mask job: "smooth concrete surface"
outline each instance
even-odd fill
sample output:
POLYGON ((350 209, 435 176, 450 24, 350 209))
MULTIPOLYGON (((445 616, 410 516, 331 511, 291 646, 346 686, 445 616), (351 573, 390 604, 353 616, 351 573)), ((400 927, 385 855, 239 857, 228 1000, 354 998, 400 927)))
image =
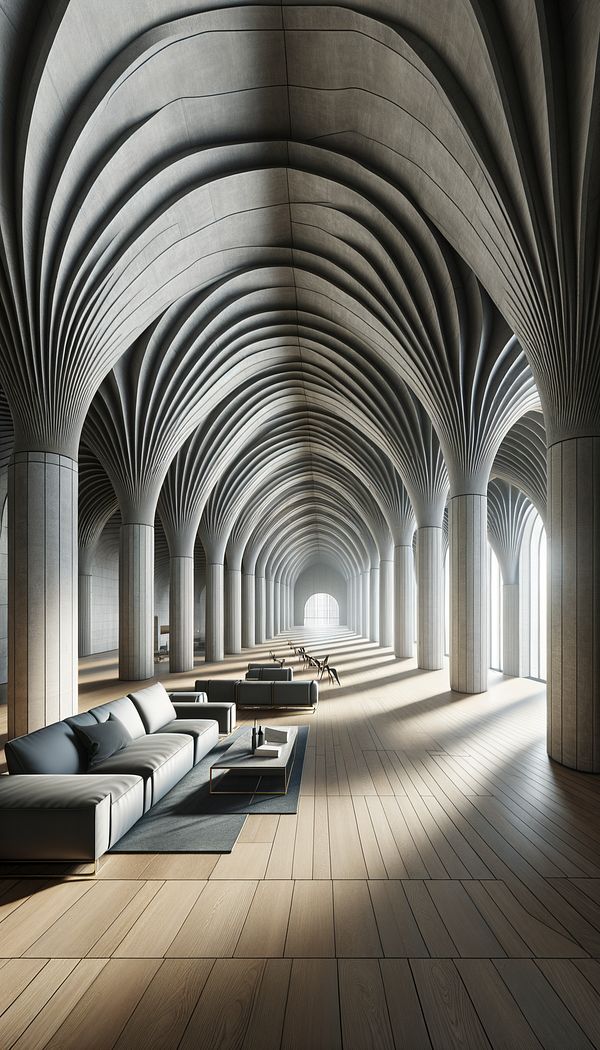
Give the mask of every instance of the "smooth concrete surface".
POLYGON ((78 633, 77 600, 78 577, 77 566, 77 463, 66 456, 42 452, 21 452, 11 457, 8 479, 9 541, 8 606, 8 730, 11 737, 27 733, 75 713, 77 709, 77 678, 76 674, 78 633))
POLYGON ((464 693, 482 693, 487 687, 489 660, 488 620, 489 616, 488 595, 487 538, 487 497, 479 494, 464 494, 450 498, 449 505, 450 612, 450 683, 453 690, 464 693))
POLYGON ((419 667, 426 670, 437 670, 443 666, 444 654, 444 584, 442 550, 442 528, 422 527, 417 530, 416 564, 417 586, 417 661, 419 667))

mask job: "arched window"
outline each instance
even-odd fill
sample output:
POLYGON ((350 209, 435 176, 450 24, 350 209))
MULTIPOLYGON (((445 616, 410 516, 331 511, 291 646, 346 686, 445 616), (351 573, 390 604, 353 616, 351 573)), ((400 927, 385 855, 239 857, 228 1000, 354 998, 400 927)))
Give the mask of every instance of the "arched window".
POLYGON ((310 627, 315 626, 339 626, 339 606, 337 600, 331 595, 327 593, 315 593, 309 597, 305 604, 304 615, 304 626, 310 627))
POLYGON ((502 671, 503 653, 503 585, 501 570, 496 555, 488 542, 488 589, 490 605, 489 628, 489 659, 491 668, 502 671))
POLYGON ((526 676, 543 681, 546 681, 547 611, 546 605, 547 599, 547 555, 546 532, 540 515, 532 508, 525 530, 523 541, 520 569, 521 615, 521 643, 523 672, 526 676))

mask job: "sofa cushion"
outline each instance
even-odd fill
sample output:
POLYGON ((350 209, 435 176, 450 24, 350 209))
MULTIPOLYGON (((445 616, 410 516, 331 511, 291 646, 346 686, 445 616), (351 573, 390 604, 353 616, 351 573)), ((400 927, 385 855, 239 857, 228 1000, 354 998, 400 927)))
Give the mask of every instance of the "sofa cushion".
POLYGON ((146 735, 145 727, 135 706, 129 697, 122 697, 99 706, 92 709, 90 713, 93 714, 98 722, 106 722, 112 714, 122 722, 128 730, 132 738, 136 739, 146 735))
POLYGON ((214 702, 230 702, 235 701, 235 688, 238 680, 222 679, 215 679, 211 680, 196 680, 194 689, 198 692, 204 692, 208 695, 208 700, 214 702))
POLYGON ((267 681, 262 682, 258 681, 243 680, 236 683, 235 694, 236 702, 241 705, 247 705, 261 707, 267 707, 271 706, 271 695, 273 682, 267 681))
POLYGON ((126 747, 132 740, 131 734, 123 723, 112 713, 106 722, 96 723, 92 726, 73 725, 76 734, 88 756, 88 769, 92 770, 94 766, 126 747))
POLYGON ((194 749, 191 737, 183 734, 161 734, 143 735, 143 737, 132 740, 127 747, 101 762, 93 770, 93 774, 118 773, 128 773, 141 776, 145 783, 145 810, 147 810, 158 800, 193 767, 194 749))
POLYGON ((178 718, 160 729, 161 734, 166 733, 184 734, 190 736, 194 743, 194 764, 198 763, 218 743, 219 733, 218 722, 212 719, 178 718))
POLYGON ((98 724, 98 720, 94 717, 90 711, 87 711, 74 716, 70 716, 63 720, 69 725, 75 727, 79 726, 80 727, 93 726, 98 724))
POLYGON ((130 693, 129 697, 133 702, 141 718, 147 733, 154 733, 160 730, 162 726, 172 721, 177 716, 164 686, 160 683, 156 683, 139 691, 130 693))
POLYGON ((12 774, 75 774, 84 772, 87 767, 87 758, 83 749, 77 740, 74 729, 67 722, 61 721, 9 741, 5 745, 5 753, 8 771, 12 774))
POLYGON ((284 683, 274 682, 272 685, 272 702, 273 706, 313 706, 317 704, 318 698, 318 684, 316 680, 310 681, 300 681, 284 683))

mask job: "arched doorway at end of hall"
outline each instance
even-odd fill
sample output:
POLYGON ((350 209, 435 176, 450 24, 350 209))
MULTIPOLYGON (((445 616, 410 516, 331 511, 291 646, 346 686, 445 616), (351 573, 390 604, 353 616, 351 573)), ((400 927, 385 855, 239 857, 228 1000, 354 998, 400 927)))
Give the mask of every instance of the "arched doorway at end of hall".
POLYGON ((312 594, 307 600, 304 609, 304 627, 327 626, 339 626, 340 613, 338 601, 330 594, 322 592, 312 594))

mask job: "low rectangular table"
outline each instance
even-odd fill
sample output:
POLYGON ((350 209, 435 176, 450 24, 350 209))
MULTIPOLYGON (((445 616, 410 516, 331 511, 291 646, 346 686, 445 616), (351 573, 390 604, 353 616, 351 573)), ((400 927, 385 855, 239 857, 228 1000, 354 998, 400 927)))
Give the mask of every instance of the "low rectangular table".
POLYGON ((298 731, 296 726, 286 726, 289 735, 287 743, 280 745, 280 755, 276 758, 261 758, 251 752, 251 729, 241 734, 220 758, 210 768, 210 794, 287 794, 290 775, 292 770, 298 731), (250 788, 246 791, 238 789, 215 789, 214 774, 223 774, 230 773, 240 777, 253 777, 259 780, 264 777, 281 778, 283 785, 283 791, 271 790, 267 791, 250 788))

